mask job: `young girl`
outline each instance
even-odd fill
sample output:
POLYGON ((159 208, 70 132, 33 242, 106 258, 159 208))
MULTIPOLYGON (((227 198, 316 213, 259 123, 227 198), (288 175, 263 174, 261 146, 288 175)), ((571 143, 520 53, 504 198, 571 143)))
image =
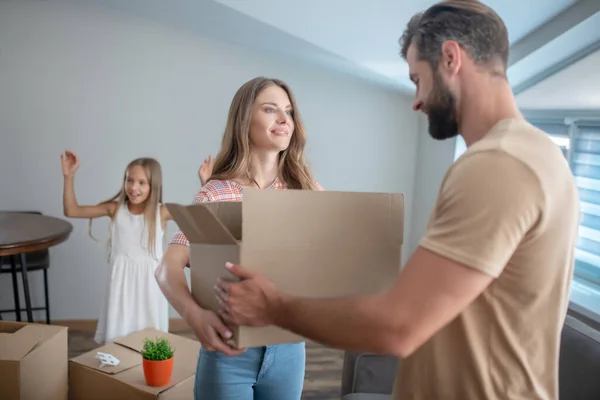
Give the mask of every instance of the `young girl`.
MULTIPOLYGON (((314 181, 304 159, 306 136, 294 98, 288 86, 280 80, 258 77, 244 84, 235 95, 231 105, 221 149, 215 161, 214 172, 195 198, 194 202, 241 201, 244 187, 256 187, 270 190, 293 189, 322 190, 319 184, 314 181)), ((202 344, 197 367, 194 392, 196 399, 279 400, 300 400, 304 379, 305 357, 304 342, 236 350, 226 344, 232 334, 215 313, 200 308, 191 296, 183 270, 189 262, 189 243, 180 230, 173 238, 157 271, 156 276, 163 293, 192 328, 202 344)))
MULTIPOLYGON (((162 203, 162 174, 160 165, 154 158, 139 158, 130 162, 126 169, 120 191, 115 196, 97 205, 91 206, 81 206, 77 203, 74 191, 74 177, 80 161, 74 152, 66 151, 61 157, 64 186, 63 199, 64 215, 68 217, 90 219, 90 237, 92 219, 107 216, 111 219, 110 232, 109 281, 101 316, 98 322, 95 340, 99 344, 112 342, 116 338, 150 327, 168 332, 168 302, 160 290, 154 278, 154 272, 162 256, 163 238, 167 221, 172 219, 167 209, 162 203)), ((212 158, 208 158, 198 171, 203 185, 212 170, 212 158)))

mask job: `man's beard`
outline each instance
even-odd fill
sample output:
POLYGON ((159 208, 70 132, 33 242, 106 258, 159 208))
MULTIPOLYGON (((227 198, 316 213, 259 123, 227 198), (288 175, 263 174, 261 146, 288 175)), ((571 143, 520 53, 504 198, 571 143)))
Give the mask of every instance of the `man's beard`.
POLYGON ((452 138, 458 135, 458 125, 456 107, 456 101, 454 96, 444 84, 437 73, 434 76, 434 84, 433 89, 430 95, 430 99, 429 104, 425 104, 425 108, 427 113, 429 125, 429 133, 435 140, 443 140, 452 138))

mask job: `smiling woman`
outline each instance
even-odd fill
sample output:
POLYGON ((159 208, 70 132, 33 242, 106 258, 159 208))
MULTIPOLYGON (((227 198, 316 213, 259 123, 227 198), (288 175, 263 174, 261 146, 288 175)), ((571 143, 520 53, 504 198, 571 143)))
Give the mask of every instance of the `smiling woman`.
MULTIPOLYGON (((269 190, 295 189, 312 190, 322 190, 321 186, 313 180, 312 174, 304 159, 306 135, 294 97, 289 87, 281 80, 258 77, 247 82, 238 90, 231 103, 221 149, 216 158, 213 173, 196 197, 193 203, 229 201, 242 201, 244 187, 254 187, 269 190)), ((163 292, 177 311, 182 315, 203 345, 199 356, 194 390, 196 399, 212 399, 233 398, 243 400, 296 400, 301 398, 305 371, 306 352, 304 342, 236 350, 227 343, 232 334, 217 314, 199 307, 192 297, 183 271, 190 259, 189 242, 180 230, 173 238, 157 271, 156 277, 163 292)))
POLYGON ((291 189, 316 189, 312 175, 304 160, 304 153, 307 139, 304 126, 293 94, 285 82, 275 79, 255 78, 241 87, 232 101, 229 112, 228 120, 222 142, 222 149, 215 161, 213 173, 209 180, 235 180, 243 186, 256 186, 263 189, 273 182, 273 178, 280 175, 291 189), (267 166, 264 176, 262 168, 258 168, 258 157, 269 157, 260 161, 267 166))

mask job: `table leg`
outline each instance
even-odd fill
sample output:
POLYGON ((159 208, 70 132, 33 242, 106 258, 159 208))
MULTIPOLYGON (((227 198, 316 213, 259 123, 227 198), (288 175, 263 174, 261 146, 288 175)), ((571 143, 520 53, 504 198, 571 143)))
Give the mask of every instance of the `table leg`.
POLYGON ((27 314, 28 322, 33 322, 32 310, 30 296, 28 280, 27 267, 25 253, 21 253, 21 259, 22 277, 24 294, 27 314))
POLYGON ((19 296, 17 276, 16 259, 15 255, 10 255, 11 268, 11 272, 13 285, 14 303, 15 307, 16 319, 17 321, 21 321, 20 301, 19 296))
MULTIPOLYGON (((4 257, 0 256, 0 268, 2 268, 3 262, 3 258, 4 257)), ((2 313, 1 311, 0 313, 0 321, 2 321, 3 320, 2 313)))
MULTIPOLYGON (((0 256, 0 268, 2 268, 3 262, 3 257, 0 256)), ((1 311, 0 314, 0 321, 4 320, 3 319, 1 311)))
POLYGON ((49 326, 51 324, 50 315, 49 295, 48 286, 48 277, 47 272, 48 268, 44 268, 43 270, 43 274, 45 290, 44 292, 45 294, 46 322, 49 326))

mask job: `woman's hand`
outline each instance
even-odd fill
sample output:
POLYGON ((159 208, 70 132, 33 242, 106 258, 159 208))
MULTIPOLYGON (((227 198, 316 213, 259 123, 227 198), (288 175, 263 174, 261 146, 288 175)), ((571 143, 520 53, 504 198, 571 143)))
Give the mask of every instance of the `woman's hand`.
POLYGON ((188 315, 188 323, 193 330, 196 336, 204 348, 209 351, 218 351, 228 356, 236 356, 243 353, 246 349, 236 349, 225 343, 232 337, 232 333, 217 315, 213 312, 208 310, 199 309, 188 315))

